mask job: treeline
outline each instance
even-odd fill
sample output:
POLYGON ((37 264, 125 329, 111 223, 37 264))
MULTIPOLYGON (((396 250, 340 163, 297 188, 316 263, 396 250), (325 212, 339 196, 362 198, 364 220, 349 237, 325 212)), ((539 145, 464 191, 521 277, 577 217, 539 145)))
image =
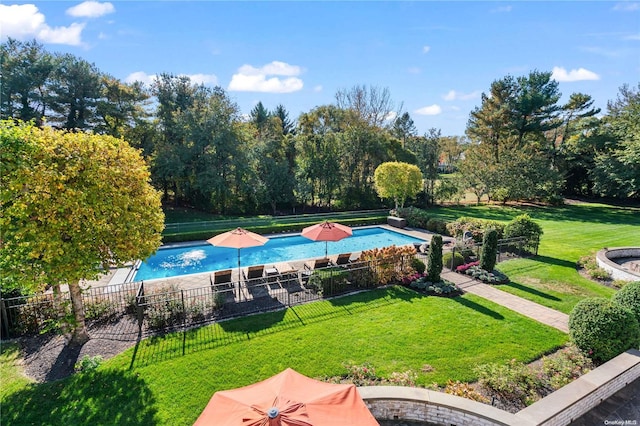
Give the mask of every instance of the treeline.
POLYGON ((123 83, 75 55, 50 53, 36 42, 22 42, 10 39, 0 46, 2 81, 0 100, 0 117, 34 121, 38 125, 117 136, 142 150, 151 167, 153 184, 164 193, 165 202, 229 214, 274 213, 301 205, 337 209, 373 208, 382 206, 373 184, 374 171, 382 162, 401 161, 418 165, 425 180, 424 190, 417 203, 427 205, 443 199, 455 199, 466 190, 501 201, 533 199, 554 200, 563 195, 639 197, 640 91, 623 86, 616 100, 610 102, 606 115, 592 108, 593 100, 587 95, 574 93, 566 105, 559 105, 558 85, 547 73, 535 71, 523 78, 506 77, 493 83, 488 94, 483 94, 481 105, 471 113, 466 136, 445 137, 435 128, 419 136, 409 113, 398 113, 388 89, 360 86, 338 91, 335 104, 319 106, 293 119, 282 104, 270 110, 259 102, 246 118, 224 90, 193 84, 188 77, 161 73, 149 88, 140 83, 123 83), (457 170, 456 179, 438 180, 438 172, 457 170))

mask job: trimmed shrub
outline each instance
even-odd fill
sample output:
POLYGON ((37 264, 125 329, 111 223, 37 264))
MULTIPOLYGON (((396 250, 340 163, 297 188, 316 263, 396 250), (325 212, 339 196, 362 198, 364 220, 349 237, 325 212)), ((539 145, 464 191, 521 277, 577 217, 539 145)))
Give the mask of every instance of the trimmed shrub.
POLYGON ((425 228, 429 231, 437 233, 443 235, 449 235, 447 228, 447 222, 444 221, 439 219, 429 219, 425 228))
POLYGON ((603 363, 631 348, 637 348, 640 344, 640 326, 632 311, 610 300, 603 298, 586 298, 577 303, 571 312, 569 318, 569 327, 570 335, 576 346, 586 353, 597 363, 603 363))
POLYGON ((411 261, 411 265, 414 270, 418 273, 423 274, 426 268, 426 266, 424 262, 417 258, 412 258, 411 261))
POLYGON ((373 279, 375 284, 380 285, 385 285, 391 283, 400 282, 405 275, 410 272, 411 264, 409 259, 414 257, 417 250, 413 247, 407 246, 399 247, 395 246, 385 247, 386 248, 366 250, 361 253, 360 260, 372 263, 373 279))
POLYGON ((523 237, 527 237, 527 247, 535 247, 539 244, 540 238, 543 233, 541 226, 532 220, 528 214, 524 214, 516 217, 504 227, 503 238, 508 239, 508 238, 523 237))
POLYGON ((498 238, 498 234, 495 229, 491 228, 486 231, 484 235, 481 255, 480 262, 480 267, 485 270, 489 272, 493 271, 496 263, 497 248, 498 238))
POLYGON ((640 323, 640 281, 635 281, 627 284, 620 290, 615 293, 612 298, 613 302, 614 302, 630 310, 635 316, 638 322, 640 323))
POLYGON ((443 265, 452 270, 455 270, 455 268, 465 263, 465 260, 462 254, 458 252, 455 252, 455 257, 453 253, 449 252, 449 253, 444 254, 442 259, 443 265))
POLYGON ((427 225, 429 220, 429 217, 426 211, 422 209, 414 207, 408 207, 404 208, 400 208, 395 211, 395 214, 399 217, 406 218, 408 227, 413 227, 418 228, 427 229, 427 225))
POLYGON ((443 262, 442 249, 443 243, 442 236, 438 235, 434 235, 431 240, 428 253, 427 276, 428 280, 435 283, 440 281, 440 275, 442 271, 443 266, 443 262))
POLYGON ((498 239, 502 238, 503 232, 505 225, 500 222, 489 220, 479 219, 468 217, 461 217, 454 222, 450 222, 446 226, 449 234, 457 239, 462 239, 463 234, 467 231, 471 233, 474 241, 477 242, 482 242, 485 230, 492 228, 498 232, 498 239))

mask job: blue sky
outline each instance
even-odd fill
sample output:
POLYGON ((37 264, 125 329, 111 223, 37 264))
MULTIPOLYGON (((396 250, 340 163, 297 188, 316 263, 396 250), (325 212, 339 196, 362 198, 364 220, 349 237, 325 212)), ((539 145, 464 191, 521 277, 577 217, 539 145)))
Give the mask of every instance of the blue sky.
POLYGON ((185 74, 204 84, 222 86, 246 115, 259 100, 270 110, 283 103, 293 119, 317 106, 334 102, 336 91, 364 84, 388 89, 399 110, 410 113, 420 133, 436 127, 445 135, 463 135, 471 109, 480 105, 480 94, 488 92, 492 82, 508 75, 523 76, 534 70, 553 72, 565 100, 574 92, 588 93, 604 111, 608 100, 614 100, 623 83, 635 87, 640 83, 640 2, 624 1, 519 1, 507 2, 419 1, 361 2, 357 1, 277 2, 161 1, 13 2, 4 0, 0 6, 0 36, 28 40, 37 39, 51 52, 72 53, 96 65, 100 70, 124 81, 136 79, 149 82, 159 73, 185 74))

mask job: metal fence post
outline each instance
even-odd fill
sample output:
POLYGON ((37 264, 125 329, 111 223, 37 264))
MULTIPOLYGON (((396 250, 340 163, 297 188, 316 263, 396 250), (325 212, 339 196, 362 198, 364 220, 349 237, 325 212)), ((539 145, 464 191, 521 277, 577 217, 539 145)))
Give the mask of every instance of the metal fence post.
POLYGON ((0 298, 0 307, 2 322, 2 334, 8 338, 11 337, 9 328, 8 317, 6 310, 5 304, 5 300, 0 298))
POLYGON ((137 293, 135 298, 137 319, 138 323, 139 332, 141 334, 144 317, 144 310, 142 305, 144 304, 144 284, 141 280, 140 286, 137 293))
POLYGON ((186 329, 186 320, 187 314, 184 297, 184 290, 182 289, 180 290, 181 294, 181 298, 183 317, 183 329, 186 329))

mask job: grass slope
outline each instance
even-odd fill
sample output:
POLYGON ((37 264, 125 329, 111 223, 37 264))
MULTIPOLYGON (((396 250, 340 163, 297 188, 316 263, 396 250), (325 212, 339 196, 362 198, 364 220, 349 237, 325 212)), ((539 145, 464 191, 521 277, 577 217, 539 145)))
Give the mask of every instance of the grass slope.
POLYGON ((81 374, 56 383, 27 385, 4 396, 2 403, 2 424, 15 425, 30 424, 53 425, 64 424, 119 425, 140 424, 185 425, 192 424, 215 391, 243 386, 264 379, 290 366, 311 378, 345 374, 344 362, 370 363, 380 376, 411 370, 419 373, 418 384, 444 383, 448 380, 470 381, 475 379, 473 366, 493 362, 503 363, 514 358, 526 363, 566 343, 566 335, 478 297, 467 295, 453 299, 426 297, 399 286, 295 307, 291 309, 234 320, 190 331, 142 341, 139 345, 110 360, 94 373, 81 374), (420 372, 426 363, 435 369, 428 373, 420 372))

